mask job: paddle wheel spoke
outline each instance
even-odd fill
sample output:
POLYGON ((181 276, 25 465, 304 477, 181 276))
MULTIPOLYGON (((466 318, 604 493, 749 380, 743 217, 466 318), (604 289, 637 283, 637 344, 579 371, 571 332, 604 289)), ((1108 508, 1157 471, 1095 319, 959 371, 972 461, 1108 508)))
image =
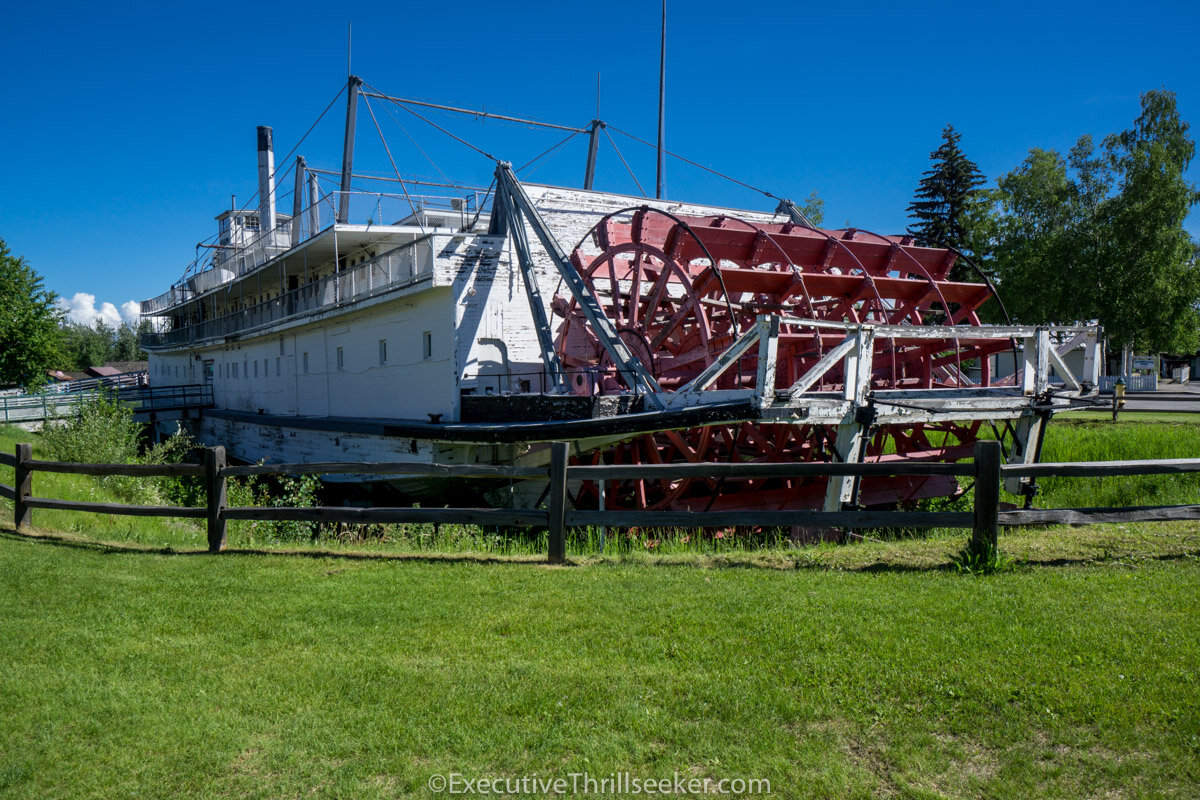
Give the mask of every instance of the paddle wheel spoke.
MULTIPOLYGON (((916 247, 908 238, 880 236, 859 230, 821 231, 785 223, 757 223, 730 217, 680 217, 650 208, 621 211, 600 221, 572 255, 572 262, 591 286, 620 336, 666 391, 678 390, 711 364, 764 313, 853 323, 979 325, 978 310, 992 294, 988 285, 947 281, 955 257, 946 250, 916 247)), ((641 435, 592 457, 591 463, 795 462, 833 460, 837 431, 829 426, 746 422, 641 435)), ((826 478, 729 480, 698 479, 608 482, 607 506, 664 509, 819 507, 824 500, 826 478)), ((963 342, 952 337, 932 341, 876 340, 871 389, 923 389, 989 386, 988 357, 1008 347, 1008 342, 963 342), (979 364, 978 378, 966 375, 966 364, 979 364)), ((968 455, 979 433, 979 421, 878 427, 868 437, 861 456, 869 461, 907 458, 951 461, 968 455)), ((574 300, 556 296, 553 307, 564 319, 556 345, 566 367, 596 373, 595 392, 625 391, 625 382, 584 322, 574 300)), ((787 387, 803 376, 843 335, 784 323, 779 335, 776 386, 787 387)), ((927 497, 952 496, 959 490, 952 477, 863 479, 859 502, 869 505, 893 505, 927 497)), ((714 388, 736 388, 756 372, 757 351, 751 350, 721 376, 714 388)), ((837 365, 812 390, 840 391, 843 378, 837 365)), ((579 495, 585 502, 599 493, 585 484, 579 495)))

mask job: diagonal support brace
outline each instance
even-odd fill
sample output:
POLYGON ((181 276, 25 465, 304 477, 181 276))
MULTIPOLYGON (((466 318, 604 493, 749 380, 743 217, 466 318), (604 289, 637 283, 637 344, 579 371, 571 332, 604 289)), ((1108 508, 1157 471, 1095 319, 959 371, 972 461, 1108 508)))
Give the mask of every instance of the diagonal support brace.
POLYGON ((523 217, 539 240, 588 322, 593 331, 626 382, 637 391, 646 395, 648 403, 661 410, 665 404, 658 395, 661 390, 653 377, 620 338, 617 331, 577 270, 573 267, 552 233, 517 179, 508 162, 499 162, 495 173, 497 181, 497 198, 504 194, 514 213, 508 221, 510 229, 517 227, 523 217))
POLYGON ((511 234, 533 321, 542 360, 553 388, 560 392, 567 392, 566 377, 560 360, 554 347, 553 337, 533 265, 526 229, 519 218, 508 194, 497 191, 493 216, 498 218, 497 225, 511 234))

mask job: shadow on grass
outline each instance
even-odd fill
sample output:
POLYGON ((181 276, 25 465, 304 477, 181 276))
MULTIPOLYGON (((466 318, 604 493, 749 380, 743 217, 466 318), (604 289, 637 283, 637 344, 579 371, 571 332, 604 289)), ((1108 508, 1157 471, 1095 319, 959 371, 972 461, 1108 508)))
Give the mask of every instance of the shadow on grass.
POLYGON ((421 561, 435 563, 467 563, 533 565, 545 564, 545 558, 529 555, 513 555, 509 556, 479 553, 421 553, 409 552, 379 553, 309 549, 265 548, 228 548, 215 555, 204 549, 182 549, 169 546, 154 546, 94 540, 41 530, 23 532, 15 530, 11 525, 0 526, 0 539, 62 547, 106 554, 149 555, 191 557, 200 556, 282 556, 318 559, 340 559, 370 561, 421 561))
MULTIPOLYGON (((600 555, 570 557, 565 565, 549 565, 541 555, 500 555, 483 553, 377 552, 326 550, 307 548, 228 548, 217 556, 291 557, 356 561, 382 561, 451 564, 459 563, 549 567, 593 567, 638 565, 658 568, 725 569, 752 569, 772 571, 815 570, 883 574, 957 573, 957 568, 950 559, 918 563, 878 560, 856 563, 824 560, 817 553, 791 555, 749 552, 736 556, 698 553, 630 558, 600 555)), ((97 540, 44 530, 19 532, 10 524, 0 524, 0 540, 27 542, 106 554, 174 556, 213 556, 205 549, 189 549, 97 540)), ((1139 561, 1175 561, 1200 559, 1200 550, 1185 550, 1179 552, 1159 553, 1110 552, 1045 558, 1015 556, 1006 572, 1027 571, 1036 567, 1060 568, 1107 564, 1133 566, 1139 561)))

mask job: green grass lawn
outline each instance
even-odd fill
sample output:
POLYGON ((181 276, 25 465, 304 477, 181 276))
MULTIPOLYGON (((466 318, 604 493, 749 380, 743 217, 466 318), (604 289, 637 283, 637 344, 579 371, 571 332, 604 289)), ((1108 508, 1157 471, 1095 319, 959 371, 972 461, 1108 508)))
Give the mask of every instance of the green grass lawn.
MULTIPOLYGON (((0 720, 0 797, 426 797, 429 778, 456 772, 472 778, 600 776, 766 778, 776 797, 1191 797, 1200 793, 1200 532, 1192 522, 1004 531, 1000 545, 1015 567, 983 579, 956 574, 949 565, 966 532, 937 530, 922 538, 786 549, 715 541, 668 551, 573 548, 570 568, 534 565, 542 546, 489 549, 466 537, 433 553, 387 542, 294 544, 290 556, 246 551, 263 543, 233 536, 233 553, 206 557, 202 530, 187 522, 35 510, 36 534, 16 535, 7 502, 0 511, 0 720)), ((1200 451, 1200 425, 1078 422, 1052 426, 1044 461, 1194 455, 1200 451)), ((1038 505, 1102 505, 1131 494, 1148 502, 1196 502, 1196 480, 1171 476, 1140 486, 1131 478, 1077 489, 1080 481, 1048 482, 1038 505)), ((105 490, 87 477, 38 474, 35 493, 72 499, 107 498, 105 490)), ((0 429, 0 448, 33 438, 23 432, 0 429)))
MULTIPOLYGON (((49 542, 0 533, 0 659, 0 797, 425 797, 430 776, 455 772, 471 777, 607 775, 767 778, 776 797, 1192 797, 1200 790, 1200 573, 1194 532, 1186 556, 1142 559, 1129 550, 1107 561, 1030 567, 979 579, 923 567, 920 556, 868 569, 704 569, 609 563, 577 567, 239 555, 170 555, 49 542)), ((892 543, 897 553, 924 543, 892 543)))

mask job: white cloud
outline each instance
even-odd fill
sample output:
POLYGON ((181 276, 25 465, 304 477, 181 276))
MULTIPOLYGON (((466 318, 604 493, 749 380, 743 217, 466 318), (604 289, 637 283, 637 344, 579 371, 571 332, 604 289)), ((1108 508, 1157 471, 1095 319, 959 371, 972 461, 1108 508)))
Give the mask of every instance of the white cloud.
POLYGON ((140 303, 131 300, 122 304, 119 309, 113 303, 105 301, 97 307, 95 295, 82 292, 77 292, 69 299, 60 297, 57 301, 58 307, 65 312, 66 320, 72 323, 94 327, 98 318, 108 327, 116 327, 122 323, 136 324, 140 317, 140 303))

